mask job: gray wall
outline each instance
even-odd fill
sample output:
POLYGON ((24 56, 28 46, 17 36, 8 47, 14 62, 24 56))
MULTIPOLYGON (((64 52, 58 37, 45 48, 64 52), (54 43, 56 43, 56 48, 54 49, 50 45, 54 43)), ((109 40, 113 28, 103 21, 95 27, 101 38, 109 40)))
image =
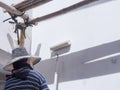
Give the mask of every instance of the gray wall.
POLYGON ((4 82, 0 82, 0 90, 4 90, 4 82))

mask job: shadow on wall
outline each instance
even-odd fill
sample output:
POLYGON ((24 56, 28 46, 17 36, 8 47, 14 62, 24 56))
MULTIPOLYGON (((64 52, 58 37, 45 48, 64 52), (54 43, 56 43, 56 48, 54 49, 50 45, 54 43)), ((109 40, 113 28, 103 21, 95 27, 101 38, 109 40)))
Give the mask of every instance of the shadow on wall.
POLYGON ((0 82, 0 90, 4 90, 4 82, 0 82))
POLYGON ((48 83, 49 84, 55 83, 54 82, 54 76, 56 69, 56 67, 58 67, 59 81, 59 82, 63 82, 75 80, 84 79, 94 77, 105 75, 112 74, 120 72, 120 40, 119 40, 117 41, 116 41, 104 44, 94 47, 83 50, 74 53, 68 54, 70 55, 65 55, 58 58, 58 64, 56 64, 56 58, 52 58, 47 60, 42 61, 36 66, 36 70, 37 70, 42 73, 45 77, 48 83), (59 66, 56 66, 57 65, 59 66))
POLYGON ((4 86, 5 82, 4 79, 5 81, 5 75, 4 74, 0 72, 0 90, 4 90, 4 86))

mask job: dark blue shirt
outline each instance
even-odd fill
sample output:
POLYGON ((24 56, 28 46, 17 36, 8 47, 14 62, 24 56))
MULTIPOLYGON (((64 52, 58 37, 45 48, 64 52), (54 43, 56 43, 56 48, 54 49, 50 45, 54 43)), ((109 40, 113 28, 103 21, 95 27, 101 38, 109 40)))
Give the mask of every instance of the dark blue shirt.
POLYGON ((45 79, 40 73, 33 70, 30 70, 30 71, 26 77, 26 79, 24 80, 14 77, 8 78, 10 79, 6 80, 5 89, 3 90, 49 90, 49 88, 48 87, 45 79))

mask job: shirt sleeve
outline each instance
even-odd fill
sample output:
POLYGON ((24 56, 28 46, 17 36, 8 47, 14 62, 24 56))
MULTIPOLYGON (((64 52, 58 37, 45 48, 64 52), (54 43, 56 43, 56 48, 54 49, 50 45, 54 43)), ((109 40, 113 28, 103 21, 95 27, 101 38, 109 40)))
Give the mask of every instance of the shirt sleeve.
POLYGON ((49 90, 48 86, 45 80, 45 78, 42 82, 41 86, 41 90, 49 90))
POLYGON ((43 76, 43 74, 42 76, 39 72, 35 72, 37 77, 38 78, 41 85, 39 86, 41 86, 40 89, 41 90, 49 90, 49 88, 45 79, 43 76))

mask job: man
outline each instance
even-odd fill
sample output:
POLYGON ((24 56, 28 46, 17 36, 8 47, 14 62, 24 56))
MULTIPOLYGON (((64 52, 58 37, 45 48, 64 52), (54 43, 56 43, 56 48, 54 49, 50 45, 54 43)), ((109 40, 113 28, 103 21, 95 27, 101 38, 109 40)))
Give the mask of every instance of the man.
POLYGON ((11 71, 12 74, 10 75, 6 81, 5 85, 5 89, 3 90, 49 90, 49 88, 48 87, 45 79, 40 73, 33 70, 33 65, 37 64, 40 60, 40 57, 32 56, 28 55, 28 54, 25 48, 17 48, 13 50, 12 53, 12 60, 10 60, 10 61, 4 68, 5 70, 10 71, 11 71))

